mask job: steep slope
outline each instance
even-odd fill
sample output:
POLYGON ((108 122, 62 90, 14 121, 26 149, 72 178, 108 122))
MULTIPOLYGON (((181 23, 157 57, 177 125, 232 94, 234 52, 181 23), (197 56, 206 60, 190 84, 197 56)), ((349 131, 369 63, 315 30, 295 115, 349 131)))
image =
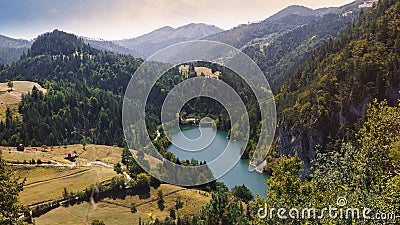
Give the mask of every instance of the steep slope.
POLYGON ((276 20, 271 21, 267 19, 259 23, 246 24, 240 25, 228 31, 223 32, 204 38, 210 40, 222 42, 233 46, 237 48, 241 48, 247 45, 262 41, 266 42, 272 39, 273 37, 290 30, 302 25, 309 23, 317 19, 317 16, 306 16, 294 14, 276 20))
POLYGON ((357 18, 360 11, 358 1, 353 3, 338 7, 315 9, 310 9, 303 6, 290 6, 261 22, 240 26, 232 29, 206 38, 206 39, 218 41, 229 44, 241 49, 257 63, 268 79, 274 91, 277 92, 282 83, 294 70, 301 62, 309 56, 313 49, 328 41, 331 38, 337 37, 353 21, 357 18))
POLYGON ((192 23, 176 28, 169 27, 167 26, 156 30, 150 33, 141 36, 136 38, 116 41, 114 43, 127 48, 133 51, 137 54, 142 57, 147 57, 164 48, 169 46, 180 42, 200 39, 223 31, 223 30, 215 26, 203 24, 196 24, 192 23))
POLYGON ((273 89, 277 91, 279 87, 287 76, 289 76, 299 64, 303 60, 307 58, 314 49, 327 41, 331 38, 337 37, 351 22, 357 18, 358 13, 354 12, 354 13, 344 16, 337 14, 328 14, 309 23, 291 30, 280 35, 269 42, 256 44, 245 47, 243 51, 253 59, 265 73, 273 89))
POLYGON ((26 53, 31 44, 31 42, 26 40, 20 39, 15 39, 0 35, 0 64, 6 64, 16 60, 25 52, 26 53))
POLYGON ((392 0, 384 0, 371 10, 361 14, 359 19, 336 40, 330 41, 313 52, 310 58, 298 67, 292 76, 283 85, 280 92, 276 97, 280 117, 279 122, 277 143, 281 154, 290 154, 298 153, 304 162, 303 166, 306 174, 310 172, 311 161, 315 156, 316 149, 338 149, 336 145, 344 141, 351 141, 364 115, 367 103, 376 97, 380 100, 387 99, 390 104, 395 105, 399 99, 400 81, 400 33, 398 29, 400 22, 399 12, 400 8, 400 2, 392 0))

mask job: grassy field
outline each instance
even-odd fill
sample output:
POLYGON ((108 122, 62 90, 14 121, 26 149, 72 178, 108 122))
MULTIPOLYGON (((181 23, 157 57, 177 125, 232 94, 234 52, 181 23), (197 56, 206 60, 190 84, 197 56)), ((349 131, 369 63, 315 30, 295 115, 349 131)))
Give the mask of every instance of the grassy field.
POLYGON ((19 115, 18 112, 18 104, 21 100, 21 96, 28 93, 28 92, 32 90, 33 86, 35 86, 40 90, 45 93, 46 93, 47 90, 43 88, 38 84, 34 82, 26 81, 13 81, 13 88, 11 92, 7 86, 7 83, 0 83, 0 119, 2 122, 5 118, 6 111, 7 107, 11 109, 13 111, 14 115, 19 115))
MULTIPOLYGON (((139 217, 143 218, 142 221, 146 221, 147 217, 146 213, 140 212, 133 214, 130 211, 130 209, 105 203, 99 203, 96 208, 90 211, 90 224, 92 220, 98 219, 104 221, 108 225, 127 225, 138 224, 138 219, 139 217)), ((38 218, 35 218, 35 224, 40 225, 69 225, 84 224, 89 205, 86 203, 78 205, 69 207, 68 208, 60 207, 51 211, 48 213, 38 218)))
MULTIPOLYGON (((169 208, 175 206, 175 200, 179 197, 183 203, 183 208, 178 210, 178 214, 193 214, 198 213, 202 206, 203 206, 211 199, 208 193, 196 190, 188 189, 167 184, 163 184, 158 188, 163 191, 165 204, 165 209, 161 211, 157 205, 157 190, 151 189, 150 199, 141 199, 137 196, 129 196, 124 199, 105 199, 97 204, 95 209, 90 209, 90 221, 97 219, 105 222, 105 224, 111 224, 126 225, 137 224, 140 218, 144 221, 149 221, 148 213, 152 213, 153 218, 158 218, 163 219, 169 215, 169 208), (129 207, 133 202, 136 205, 137 213, 131 213, 129 207)), ((88 208, 88 204, 82 204, 66 208, 62 207, 56 209, 36 219, 36 224, 40 225, 53 224, 82 224, 86 217, 88 208), (62 221, 58 220, 63 217, 62 221)))
POLYGON ((45 181, 69 176, 83 172, 89 170, 89 168, 79 168, 59 167, 12 167, 15 172, 15 177, 19 177, 26 178, 25 186, 27 186, 36 183, 45 181))
POLYGON ((40 202, 55 199, 62 197, 62 194, 64 187, 69 191, 74 191, 74 192, 83 190, 96 182, 99 182, 110 179, 117 174, 112 169, 108 169, 100 167, 94 167, 94 168, 83 172, 74 174, 70 176, 66 176, 32 184, 30 185, 24 186, 24 190, 20 194, 20 199, 21 203, 25 205, 29 205, 40 202))
MULTIPOLYGON (((45 147, 27 147, 24 152, 17 152, 15 147, 0 147, 2 158, 9 162, 20 162, 40 159, 44 162, 50 162, 57 166, 36 166, 32 165, 18 166, 11 166, 15 172, 16 177, 26 178, 24 189, 20 194, 20 202, 24 205, 31 205, 37 203, 62 197, 64 187, 70 192, 74 192, 83 190, 96 182, 108 180, 117 175, 113 169, 100 165, 84 166, 91 162, 103 162, 110 166, 113 165, 121 160, 122 149, 117 147, 93 145, 86 145, 84 150, 82 145, 78 144, 76 145, 45 147), (68 167, 59 165, 77 165, 63 158, 69 152, 77 152, 80 167, 68 167)), ((90 221, 97 219, 104 221, 107 224, 137 224, 140 217, 144 221, 149 221, 148 213, 152 213, 153 217, 162 219, 169 216, 169 209, 175 206, 176 199, 180 198, 183 203, 183 208, 178 210, 177 214, 196 214, 210 199, 210 195, 206 192, 192 189, 188 189, 172 185, 163 184, 158 188, 163 191, 165 203, 165 210, 159 210, 157 203, 157 192, 158 190, 151 188, 150 198, 140 200, 139 196, 128 196, 124 199, 111 199, 107 198, 100 201, 95 209, 90 209, 90 221), (130 207, 133 202, 136 206, 138 212, 134 213, 130 213, 130 207)), ((66 208, 60 207, 47 213, 36 219, 36 224, 82 224, 86 216, 88 208, 88 203, 71 206, 66 208)))
POLYGON ((17 152, 15 147, 5 147, 1 146, 0 149, 3 159, 9 162, 18 162, 22 163, 24 160, 28 161, 32 159, 40 159, 46 162, 50 160, 55 161, 61 163, 72 163, 64 158, 68 152, 75 152, 80 157, 78 157, 80 165, 84 165, 89 162, 100 161, 111 165, 115 164, 121 160, 122 148, 109 146, 98 145, 94 145, 90 144, 85 146, 85 150, 83 150, 83 146, 79 144, 74 145, 63 146, 45 147, 46 148, 38 147, 26 147, 24 152, 17 152))
POLYGON ((86 150, 84 152, 82 145, 71 145, 67 146, 67 150, 71 151, 75 151, 78 153, 79 157, 82 162, 87 162, 100 161, 112 165, 117 163, 121 161, 122 148, 109 146, 95 145, 90 144, 85 146, 86 150))
POLYGON ((99 161, 107 164, 112 167, 116 163, 120 161, 121 157, 122 149, 117 147, 94 145, 87 145, 84 151, 83 145, 76 145, 49 147, 27 147, 24 152, 19 152, 13 147, 0 147, 2 158, 8 162, 15 163, 29 162, 33 158, 36 162, 39 158, 43 162, 50 162, 56 166, 48 166, 44 167, 31 165, 21 166, 12 166, 16 177, 26 178, 26 183, 23 190, 20 194, 20 200, 22 204, 27 205, 58 198, 62 196, 62 192, 65 186, 70 191, 80 191, 95 183, 110 179, 117 174, 110 168, 98 165, 90 166, 85 166, 90 162, 99 161), (67 152, 76 152, 79 156, 76 164, 64 158, 67 152))

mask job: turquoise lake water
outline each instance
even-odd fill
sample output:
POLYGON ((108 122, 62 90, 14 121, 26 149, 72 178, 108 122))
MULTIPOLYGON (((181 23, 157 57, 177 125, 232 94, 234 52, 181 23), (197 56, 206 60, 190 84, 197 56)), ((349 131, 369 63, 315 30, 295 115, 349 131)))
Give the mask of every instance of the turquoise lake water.
MULTIPOLYGON (((218 157, 225 149, 228 146, 224 154, 228 154, 234 158, 238 157, 243 146, 243 143, 231 141, 227 138, 226 132, 212 130, 214 128, 207 128, 191 127, 182 131, 182 134, 176 134, 172 135, 172 141, 183 148, 176 147, 175 145, 168 146, 167 150, 171 152, 180 159, 189 160, 193 158, 200 161, 210 162, 218 157), (187 149, 198 149, 195 143, 186 141, 185 137, 192 140, 200 137, 200 133, 203 140, 212 140, 207 147, 199 151, 190 151, 182 150, 182 148, 187 149)), ((265 183, 269 176, 255 172, 249 172, 248 167, 248 160, 239 160, 239 162, 228 172, 217 180, 224 183, 229 189, 243 184, 250 189, 250 190, 254 195, 258 194, 263 197, 266 197, 266 192, 267 186, 265 183)), ((200 145, 204 145, 203 141, 200 145)), ((211 168, 212 172, 213 168, 211 168)))

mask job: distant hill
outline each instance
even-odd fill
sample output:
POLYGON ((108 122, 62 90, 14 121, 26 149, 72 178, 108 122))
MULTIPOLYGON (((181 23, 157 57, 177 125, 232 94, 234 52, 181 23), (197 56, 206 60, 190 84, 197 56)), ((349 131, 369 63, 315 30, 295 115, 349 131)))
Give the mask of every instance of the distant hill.
POLYGON ((16 60, 25 52, 26 53, 29 48, 31 44, 31 42, 27 40, 19 39, 15 39, 1 35, 0 36, 0 64, 6 64, 16 60))
MULTIPOLYGON (((295 5, 287 7, 261 22, 249 24, 243 24, 226 31, 212 25, 191 23, 177 28, 166 26, 136 38, 111 41, 93 39, 84 37, 81 37, 85 43, 96 49, 144 58, 145 58, 166 47, 181 42, 200 39, 212 40, 226 43, 243 50, 249 47, 253 47, 257 45, 264 46, 269 45, 283 35, 289 32, 298 35, 293 31, 301 27, 313 23, 319 23, 323 17, 329 14, 352 16, 357 17, 359 10, 359 6, 365 5, 364 0, 358 0, 341 7, 336 7, 316 9, 312 9, 302 6, 295 5)), ((32 41, 18 39, 14 39, 0 35, 0 64, 6 64, 16 60, 31 46, 32 41)), ((337 26, 333 26, 331 30, 327 29, 327 34, 336 33, 342 30, 337 30, 337 26)), ((323 35, 323 37, 318 39, 317 43, 320 43, 330 37, 330 35, 323 35)), ((306 48, 309 49, 316 47, 314 40, 312 45, 307 45, 306 48)), ((377 0, 369 0, 366 2, 373 2, 377 0)), ((251 50, 250 54, 254 54, 254 50, 251 50)), ((300 45, 305 43, 295 42, 300 45)), ((298 63, 297 58, 293 63, 298 63)), ((320 30, 314 30, 318 33, 320 30)), ((291 46, 297 47, 292 44, 291 46)))
POLYGON ((121 54, 136 56, 135 52, 132 51, 125 47, 124 47, 112 42, 113 41, 91 39, 91 38, 82 37, 83 41, 87 44, 96 49, 106 51, 113 52, 121 54))
POLYGON ((230 30, 206 37, 205 39, 210 40, 222 42, 233 46, 237 48, 242 48, 248 45, 260 42, 268 42, 273 39, 277 36, 298 27, 319 19, 319 16, 312 14, 308 13, 302 14, 297 14, 301 11, 295 11, 291 14, 287 14, 292 10, 286 10, 286 9, 274 15, 272 19, 268 18, 263 21, 256 23, 247 24, 243 24, 233 28, 230 30))
POLYGON ((307 24, 303 25, 279 35, 270 41, 262 42, 247 46, 243 48, 243 52, 253 59, 265 73, 272 86, 275 91, 287 76, 289 76, 302 60, 308 57, 315 48, 331 39, 336 37, 345 30, 348 25, 358 16, 358 13, 354 13, 343 16, 339 14, 328 14, 307 24))
POLYGON ((293 5, 282 10, 260 22, 240 25, 229 30, 205 37, 204 39, 217 41, 232 45, 233 47, 242 48, 256 44, 268 44, 275 40, 278 37, 297 28, 314 22, 322 19, 326 15, 330 14, 341 15, 347 12, 357 14, 360 1, 359 1, 340 7, 322 8, 314 10, 303 6, 293 5))
POLYGON ((114 41, 114 43, 127 48, 134 52, 135 56, 145 57, 145 58, 164 48, 177 43, 181 42, 201 39, 208 36, 218 33, 222 32, 223 30, 217 27, 212 25, 200 24, 191 23, 177 28, 173 28, 168 26, 161 28, 149 33, 136 38, 114 41))
POLYGON ((287 7, 284 9, 273 15, 266 20, 271 21, 275 21, 281 19, 290 15, 311 16, 322 16, 331 12, 331 11, 336 8, 323 8, 314 10, 303 6, 296 5, 292 5, 292 6, 287 7))
POLYGON ((323 8, 314 10, 303 6, 290 6, 284 9, 261 22, 243 25, 234 28, 228 31, 223 32, 204 38, 229 44, 239 48, 257 63, 261 69, 266 75, 271 84, 273 89, 277 91, 280 85, 293 71, 299 64, 303 60, 309 56, 313 49, 326 42, 331 38, 335 38, 353 21, 357 18, 360 11, 358 7, 361 3, 355 2, 341 7, 323 8))

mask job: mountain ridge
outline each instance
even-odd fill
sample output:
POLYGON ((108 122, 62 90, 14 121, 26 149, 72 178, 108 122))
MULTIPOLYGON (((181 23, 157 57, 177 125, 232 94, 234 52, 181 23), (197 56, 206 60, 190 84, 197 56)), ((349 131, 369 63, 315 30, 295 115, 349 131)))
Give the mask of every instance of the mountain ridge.
POLYGON ((30 41, 22 39, 16 39, 2 35, 0 33, 0 63, 2 64, 6 64, 14 61, 18 59, 22 54, 27 53, 27 52, 30 47, 32 43, 32 41, 30 41))
POLYGON ((400 8, 399 2, 388 0, 384 0, 372 9, 361 13, 358 19, 336 39, 329 41, 312 52, 309 58, 296 68, 291 77, 285 81, 276 97, 279 115, 278 138, 277 142, 282 155, 289 155, 298 154, 304 163, 303 167, 305 175, 310 174, 312 162, 318 150, 323 149, 340 149, 339 143, 354 141, 354 132, 358 130, 365 117, 366 106, 372 99, 385 100, 391 105, 398 105, 399 93, 400 88, 398 74, 400 70, 399 58, 400 46, 398 41, 400 37, 396 29, 397 22, 396 13, 400 8))
MULTIPOLYGON (((273 39, 282 34, 321 17, 330 13, 340 14, 343 13, 353 13, 352 10, 356 8, 365 1, 357 0, 341 7, 332 7, 316 9, 311 9, 304 6, 294 5, 288 6, 259 23, 243 24, 225 31, 213 25, 209 25, 201 23, 191 23, 175 28, 168 26, 161 27, 151 32, 138 37, 119 40, 99 40, 91 38, 83 37, 84 41, 97 49, 107 51, 130 55, 137 57, 145 58, 163 48, 180 42, 201 39, 220 41, 234 46, 238 48, 243 48, 247 45, 257 44, 260 40, 265 42, 273 39), (273 32, 262 32, 263 26, 271 26, 271 23, 279 23, 279 21, 286 23, 293 23, 294 25, 282 29, 278 29, 273 32), (244 40, 234 41, 229 41, 229 39, 236 39, 239 35, 244 35, 248 36, 244 40), (261 30, 261 33, 251 36, 251 30, 261 30), (303 19, 303 22, 299 21, 295 24, 298 19, 303 19), (235 36, 238 32, 240 34, 235 36)), ((17 60, 25 51, 26 53, 33 41, 19 39, 14 39, 4 36, 0 36, 0 63, 5 64, 17 60), (18 47, 8 47, 5 40, 12 40, 18 47)))
POLYGON ((266 19, 266 20, 273 21, 283 18, 289 15, 293 15, 293 14, 305 16, 322 16, 329 13, 334 9, 338 7, 329 7, 314 9, 299 5, 291 5, 279 11, 266 19))
POLYGON ((135 38, 118 40, 112 42, 131 50, 136 53, 138 56, 146 58, 151 55, 160 50, 171 45, 186 41, 197 40, 210 35, 217 33, 224 31, 223 30, 213 25, 209 25, 201 23, 191 23, 175 28, 169 26, 165 26, 148 33, 135 38))

